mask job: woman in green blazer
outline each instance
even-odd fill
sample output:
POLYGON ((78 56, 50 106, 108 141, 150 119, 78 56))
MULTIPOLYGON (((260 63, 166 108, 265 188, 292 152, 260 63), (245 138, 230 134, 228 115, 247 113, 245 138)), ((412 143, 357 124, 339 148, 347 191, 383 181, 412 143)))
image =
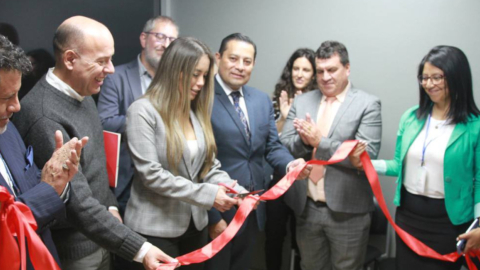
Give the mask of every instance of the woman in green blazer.
MULTIPOLYGON (((420 98, 420 104, 406 111, 401 118, 397 138, 395 156, 393 160, 374 160, 373 164, 378 173, 398 177, 394 202, 398 207, 396 213, 396 223, 406 231, 441 254, 451 253, 456 250, 456 236, 465 231, 474 218, 479 218, 480 212, 480 112, 475 104, 473 97, 471 72, 468 61, 464 53, 457 48, 448 46, 436 46, 424 57, 419 66, 418 75, 420 98)), ((460 269, 463 262, 463 258, 454 263, 436 260, 419 256, 409 249, 397 235, 396 242, 396 269, 435 269, 460 269)))

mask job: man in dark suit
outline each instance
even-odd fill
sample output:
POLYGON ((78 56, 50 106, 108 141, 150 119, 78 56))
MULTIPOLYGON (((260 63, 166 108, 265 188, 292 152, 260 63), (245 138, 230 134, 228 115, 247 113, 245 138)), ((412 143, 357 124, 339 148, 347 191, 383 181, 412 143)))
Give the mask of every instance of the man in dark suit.
MULTIPOLYGON (((305 270, 330 269, 353 270, 362 269, 370 225, 370 213, 374 208, 371 188, 364 173, 357 170, 350 160, 355 159, 352 155, 350 159, 331 166, 320 166, 313 169, 309 179, 297 181, 285 195, 285 201, 295 212, 297 223, 296 235, 301 257, 301 267, 305 270)), ((349 81, 350 65, 346 46, 336 41, 325 41, 316 52, 316 65, 317 81, 320 89, 311 91, 296 97, 289 112, 280 140, 289 149, 294 157, 307 159, 328 160, 345 140, 360 140, 368 142, 367 151, 371 158, 375 158, 379 152, 381 136, 381 104, 378 98, 354 87, 349 81)))
MULTIPOLYGON (((216 55, 218 68, 218 73, 215 78, 215 97, 212 115, 212 124, 218 150, 218 157, 224 170, 234 179, 238 179, 238 184, 252 191, 265 188, 263 163, 264 159, 281 175, 285 174, 288 166, 293 167, 303 163, 303 160, 294 160, 286 148, 280 144, 274 120, 273 107, 269 95, 245 84, 249 81, 255 62, 256 46, 250 38, 242 34, 237 33, 230 35, 223 39, 219 51, 216 55)), ((257 210, 248 217, 243 227, 231 242, 216 256, 206 263, 206 269, 239 270, 245 270, 249 268, 254 245, 258 230, 263 228, 265 217, 265 206, 260 204, 257 210)), ((209 210, 209 234, 212 239, 216 238, 224 230, 235 214, 235 208, 223 213, 213 210, 209 210)), ((301 178, 309 174, 310 166, 304 170, 301 178)))
MULTIPOLYGON (((21 49, 15 46, 5 37, 0 35, 0 185, 6 188, 16 199, 29 207, 33 214, 38 227, 37 232, 56 261, 60 265, 58 255, 49 228, 57 221, 65 218, 65 203, 68 199, 69 189, 68 183, 78 170, 78 158, 80 151, 87 139, 79 141, 75 138, 63 146, 63 137, 59 131, 55 132, 56 149, 51 158, 41 172, 33 162, 33 150, 31 146, 26 148, 16 128, 9 120, 12 115, 20 110, 20 106, 18 98, 18 92, 20 88, 22 75, 31 69, 31 64, 27 57, 21 49)), ((34 269, 30 261, 27 261, 27 269, 34 269)))
MULTIPOLYGON (((134 101, 145 93, 153 78, 164 50, 178 37, 178 27, 171 18, 163 16, 157 16, 147 21, 140 36, 140 41, 142 48, 141 53, 132 62, 115 67, 115 73, 105 78, 104 82, 100 92, 97 106, 102 125, 105 130, 120 133, 124 136, 125 126, 125 118, 128 108, 134 101)), ((126 139, 122 137, 120 153, 118 182, 114 192, 118 202, 121 216, 123 217, 128 199, 130 198, 130 191, 134 170, 133 163, 127 148, 126 139)))

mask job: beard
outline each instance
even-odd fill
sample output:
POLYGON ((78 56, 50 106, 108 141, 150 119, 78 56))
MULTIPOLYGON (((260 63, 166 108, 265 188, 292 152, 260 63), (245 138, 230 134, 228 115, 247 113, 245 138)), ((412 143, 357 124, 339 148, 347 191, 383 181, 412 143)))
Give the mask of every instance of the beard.
POLYGON ((7 129, 7 127, 8 125, 3 126, 5 127, 0 127, 0 134, 3 134, 7 129))
POLYGON ((161 57, 162 56, 158 56, 155 51, 151 52, 146 51, 145 58, 148 64, 156 70, 158 67, 161 57))

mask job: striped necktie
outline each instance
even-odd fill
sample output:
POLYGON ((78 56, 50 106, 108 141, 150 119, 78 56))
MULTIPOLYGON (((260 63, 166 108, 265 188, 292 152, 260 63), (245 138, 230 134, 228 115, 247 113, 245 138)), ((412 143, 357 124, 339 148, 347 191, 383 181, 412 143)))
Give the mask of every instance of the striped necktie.
POLYGON ((235 91, 230 94, 232 97, 234 102, 234 106, 237 113, 241 121, 244 126, 244 129, 248 140, 250 140, 250 135, 251 137, 250 131, 247 120, 244 113, 240 107, 239 102, 239 101, 241 94, 239 91, 235 91))

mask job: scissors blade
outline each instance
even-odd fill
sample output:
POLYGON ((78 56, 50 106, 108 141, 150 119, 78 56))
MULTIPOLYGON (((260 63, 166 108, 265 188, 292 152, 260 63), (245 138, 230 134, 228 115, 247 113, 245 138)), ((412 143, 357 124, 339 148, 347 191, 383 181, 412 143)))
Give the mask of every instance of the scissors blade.
POLYGON ((258 194, 259 193, 263 191, 263 189, 259 190, 258 190, 246 193, 241 193, 235 194, 235 197, 242 198, 242 199, 250 195, 258 194))

